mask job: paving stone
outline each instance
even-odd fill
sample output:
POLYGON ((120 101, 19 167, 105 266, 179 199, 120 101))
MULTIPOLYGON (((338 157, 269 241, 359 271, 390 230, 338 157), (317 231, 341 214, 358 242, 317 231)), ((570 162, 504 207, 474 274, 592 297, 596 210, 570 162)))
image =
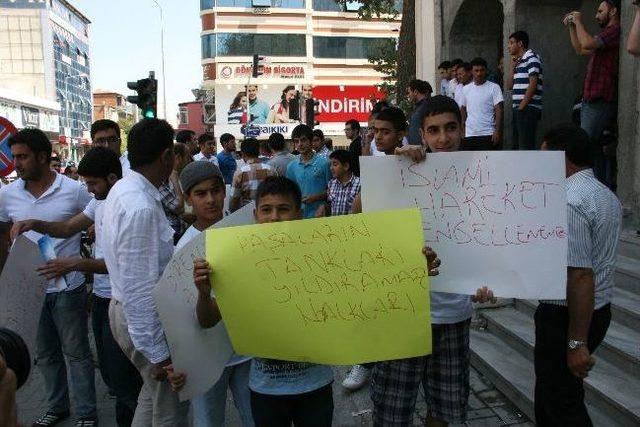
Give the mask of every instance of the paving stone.
POLYGON ((516 408, 509 404, 506 405, 493 407, 492 409, 505 423, 509 425, 514 424, 520 424, 524 421, 528 421, 528 418, 516 408))
POLYGON ((493 416, 491 417, 467 421, 466 426, 469 427, 488 427, 505 426, 504 422, 497 416, 493 416))
POLYGON ((467 417, 468 421, 477 419, 481 419, 491 417, 497 415, 492 410, 491 408, 483 407, 485 408, 468 410, 467 417))
POLYGON ((478 397, 483 401, 485 405, 489 407, 499 406, 506 405, 507 401, 504 395, 502 395, 497 389, 494 388, 478 393, 478 397))
MULTIPOLYGON (((469 420, 466 424, 454 425, 450 427, 477 427, 506 425, 501 419, 508 419, 520 423, 527 422, 527 418, 517 419, 513 417, 514 411, 512 405, 506 407, 507 399, 497 391, 489 381, 472 368, 471 373, 472 389, 469 402, 470 410, 468 416, 469 420)), ((372 407, 368 386, 356 392, 348 392, 342 388, 341 383, 348 371, 349 367, 334 367, 335 380, 333 385, 334 395, 334 425, 340 427, 372 427, 372 407)), ((19 420, 28 426, 46 410, 46 397, 42 376, 36 367, 32 370, 29 382, 17 394, 19 420)), ((96 368, 96 393, 99 419, 102 426, 116 426, 115 415, 115 399, 108 396, 108 391, 96 368)), ((427 408, 422 387, 417 399, 414 426, 423 426, 426 418, 427 408)), ((226 427, 236 427, 240 425, 239 415, 233 403, 232 394, 229 392, 226 410, 226 427)), ((74 413, 70 418, 58 426, 62 427, 73 427, 75 423, 74 413)), ((517 424, 529 427, 532 424, 517 424)))

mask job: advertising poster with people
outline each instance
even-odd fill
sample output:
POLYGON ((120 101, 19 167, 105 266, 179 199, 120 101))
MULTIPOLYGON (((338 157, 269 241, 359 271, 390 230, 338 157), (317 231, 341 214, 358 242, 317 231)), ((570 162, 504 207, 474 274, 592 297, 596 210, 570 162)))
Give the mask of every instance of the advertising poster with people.
POLYGON ((266 140, 271 133, 278 132, 288 136, 297 124, 318 122, 321 129, 341 133, 345 121, 353 119, 366 123, 374 104, 385 96, 376 86, 318 86, 293 81, 285 83, 216 84, 216 134, 229 133, 236 135, 245 135, 266 140), (313 108, 313 113, 308 109, 313 108))

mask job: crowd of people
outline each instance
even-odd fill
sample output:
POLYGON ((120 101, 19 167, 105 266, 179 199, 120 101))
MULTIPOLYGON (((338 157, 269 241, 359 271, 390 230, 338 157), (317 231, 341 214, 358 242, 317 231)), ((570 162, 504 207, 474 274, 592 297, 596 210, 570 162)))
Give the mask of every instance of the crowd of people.
MULTIPOLYGON (((170 351, 151 293, 175 251, 233 211, 254 202, 256 224, 361 213, 360 156, 399 155, 422 163, 432 153, 501 149, 503 138, 504 97, 500 72, 489 79, 485 59, 471 59, 441 63, 441 94, 432 96, 432 85, 418 79, 409 83, 407 96, 414 106, 410 115, 382 100, 373 107, 365 130, 357 120, 346 121, 344 131, 350 146, 333 150, 322 132, 303 124, 294 127, 290 142, 276 132, 264 143, 248 137, 240 142, 238 159, 236 138, 229 133, 218 136, 221 152, 217 153, 214 135, 174 130, 165 120, 143 119, 128 132, 125 152, 117 123, 99 119, 90 128, 93 145, 74 170, 61 174, 53 168, 51 143, 40 129, 23 129, 8 140, 19 179, 0 189, 0 267, 4 266, 12 241, 22 234, 34 239, 45 233, 54 238, 57 258, 34 268, 49 281, 39 322, 36 359, 44 378, 47 406, 34 427, 54 426, 70 416, 72 402, 79 427, 98 425, 93 360, 89 342, 87 304, 91 298, 91 324, 101 377, 115 399, 118 426, 187 426, 190 407, 195 426, 223 426, 229 388, 243 426, 328 426, 332 425, 334 372, 329 366, 232 355, 219 381, 204 394, 182 403, 176 393, 191 379, 173 369, 170 351), (93 257, 80 257, 80 232, 95 236, 93 257), (64 290, 55 285, 63 279, 64 290)), ((560 301, 541 301, 536 312, 535 390, 535 419, 540 426, 591 425, 584 401, 583 380, 595 364, 592 354, 604 338, 611 318, 610 305, 616 249, 621 225, 621 205, 598 170, 604 152, 599 139, 611 118, 619 41, 619 1, 609 0, 601 3, 596 18, 603 31, 594 37, 586 33, 579 12, 568 13, 564 20, 577 53, 591 55, 582 98, 582 125, 563 124, 546 131, 540 140, 535 136, 543 105, 542 59, 530 48, 528 34, 518 30, 508 38, 513 71, 503 84, 512 91, 514 149, 564 151, 566 162, 568 213, 567 299, 560 301)), ((440 426, 465 422, 468 410, 470 362, 469 337, 472 303, 495 301, 492 291, 485 286, 472 295, 431 292, 432 355, 353 366, 341 385, 353 391, 369 383, 375 426, 411 426, 421 384, 428 410, 426 426, 440 426)), ((210 275, 215 266, 197 258, 193 264, 193 285, 198 295, 194 314, 201 328, 213 328, 222 318, 212 291, 210 275)), ((0 354, 0 418, 15 426, 15 375, 0 354)), ((628 44, 629 53, 640 54, 640 8, 628 44)), ((441 261, 430 248, 423 248, 429 275, 437 275, 441 261)), ((248 103, 257 98, 249 87, 248 103)), ((283 91, 283 110, 288 95, 283 91)))

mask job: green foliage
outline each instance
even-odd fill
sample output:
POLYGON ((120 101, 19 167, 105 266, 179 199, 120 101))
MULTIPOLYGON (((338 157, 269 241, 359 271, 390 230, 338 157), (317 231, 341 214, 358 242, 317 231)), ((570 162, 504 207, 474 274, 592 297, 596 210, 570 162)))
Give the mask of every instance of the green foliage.
MULTIPOLYGON (((375 53, 368 58, 374 69, 384 75, 383 83, 378 86, 388 94, 388 100, 396 103, 406 111, 410 111, 412 107, 404 93, 408 80, 415 77, 415 61, 400 61, 401 54, 399 47, 404 46, 405 53, 415 55, 415 27, 409 24, 403 14, 403 19, 400 34, 402 40, 397 41, 393 39, 386 40, 376 47, 375 53)), ((408 2, 399 0, 365 0, 358 14, 363 19, 368 20, 378 16, 384 16, 388 21, 397 18, 399 11, 413 5, 413 0, 408 2)), ((408 20, 414 20, 414 9, 404 11, 408 20)), ((348 0, 335 0, 338 4, 345 5, 348 0)))
POLYGON ((118 124, 120 128, 121 132, 121 152, 126 151, 128 133, 135 123, 132 117, 126 117, 118 119, 118 124))
MULTIPOLYGON (((390 20, 394 18, 398 15, 398 10, 402 3, 396 0, 364 0, 361 7, 358 12, 359 16, 365 20, 369 20, 374 17, 386 15, 386 18, 390 20)), ((334 0, 339 4, 345 6, 350 0, 334 0)))

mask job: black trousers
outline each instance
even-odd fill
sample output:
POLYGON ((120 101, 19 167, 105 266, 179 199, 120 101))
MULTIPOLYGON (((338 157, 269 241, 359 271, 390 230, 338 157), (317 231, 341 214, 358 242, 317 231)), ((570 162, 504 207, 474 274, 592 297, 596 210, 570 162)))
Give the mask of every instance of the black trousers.
POLYGON ((105 383, 116 396, 116 421, 119 427, 127 427, 131 426, 137 404, 138 395, 142 386, 142 380, 138 371, 125 355, 114 338, 110 328, 108 311, 110 299, 98 297, 94 293, 92 309, 92 324, 101 375, 105 383))
POLYGON ((535 107, 527 106, 523 111, 519 111, 517 107, 513 109, 513 119, 512 123, 513 135, 513 150, 535 150, 541 144, 537 144, 536 137, 536 129, 541 117, 541 110, 535 107))
POLYGON ((460 151, 488 151, 499 150, 501 149, 500 145, 494 145, 492 141, 492 136, 490 135, 488 136, 466 137, 461 141, 460 151))
MULTIPOLYGON (((535 314, 536 337, 535 348, 535 372, 536 376, 535 393, 535 408, 536 424, 541 427, 549 427, 592 426, 584 401, 584 393, 583 380, 572 375, 567 365, 567 349, 569 316, 567 307, 541 303, 538 307, 535 314)), ((611 318, 610 304, 593 312, 587 346, 592 354, 605 337, 611 318)))
POLYGON ((256 427, 290 427, 292 423, 296 427, 330 427, 332 423, 334 405, 332 393, 332 385, 330 384, 317 390, 307 393, 295 395, 268 395, 251 392, 251 405, 253 417, 256 427))

